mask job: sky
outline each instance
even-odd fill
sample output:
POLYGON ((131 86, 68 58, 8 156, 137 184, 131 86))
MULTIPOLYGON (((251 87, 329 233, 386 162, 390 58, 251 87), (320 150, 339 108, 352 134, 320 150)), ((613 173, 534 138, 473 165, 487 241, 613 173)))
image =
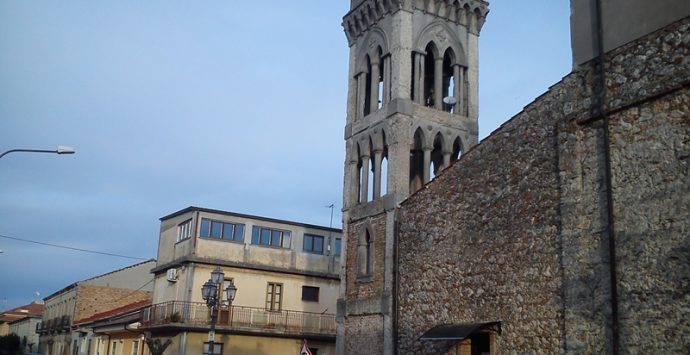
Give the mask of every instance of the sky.
MULTIPOLYGON (((48 1, 0 0, 0 152, 14 148, 53 149, 59 144, 75 148, 76 155, 10 153, 0 161, 0 310, 10 309, 47 296, 75 282, 156 257, 160 218, 191 205, 327 226, 331 224, 329 204, 335 204, 334 227, 341 227, 345 114, 349 49, 340 23, 350 6, 347 0, 185 1, 100 1, 78 0, 48 1), (18 239, 120 255, 95 254, 22 241, 18 239)), ((569 2, 548 0, 493 0, 480 39, 479 67, 480 107, 480 140, 488 135, 570 71, 569 2)))

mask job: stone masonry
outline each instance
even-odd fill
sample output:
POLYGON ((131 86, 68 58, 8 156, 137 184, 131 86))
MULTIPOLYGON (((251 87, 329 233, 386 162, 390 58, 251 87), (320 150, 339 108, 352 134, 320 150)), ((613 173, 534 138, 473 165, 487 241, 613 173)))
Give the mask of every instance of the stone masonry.
POLYGON ((595 66, 589 62, 564 78, 404 202, 397 211, 398 231, 397 336, 399 354, 455 354, 452 343, 417 340, 427 329, 440 324, 500 321, 503 329, 494 344, 497 354, 597 354, 611 352, 612 300, 617 299, 621 354, 684 354, 690 349, 690 182, 688 171, 690 144, 690 19, 685 19, 608 53, 605 67, 607 91, 606 110, 610 122, 607 128, 592 109, 595 66), (608 222, 605 195, 603 129, 609 129, 610 143, 613 218, 617 295, 611 294, 608 222))

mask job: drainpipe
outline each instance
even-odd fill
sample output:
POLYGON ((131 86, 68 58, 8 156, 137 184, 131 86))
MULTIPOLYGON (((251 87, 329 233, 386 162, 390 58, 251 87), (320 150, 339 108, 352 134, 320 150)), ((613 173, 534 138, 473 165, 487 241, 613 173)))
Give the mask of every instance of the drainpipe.
POLYGON ((609 255, 609 274, 610 280, 612 317, 611 324, 612 346, 612 354, 618 355, 620 347, 619 330, 617 279, 616 246, 616 238, 614 224, 614 220, 612 190, 612 177, 610 144, 609 125, 609 118, 607 114, 605 104, 606 100, 606 96, 605 57, 603 42, 604 38, 603 27, 602 0, 596 0, 596 18, 598 61, 598 69, 597 82, 598 89, 596 93, 597 109, 603 120, 602 124, 604 145, 605 161, 605 180, 607 219, 607 224, 609 255))

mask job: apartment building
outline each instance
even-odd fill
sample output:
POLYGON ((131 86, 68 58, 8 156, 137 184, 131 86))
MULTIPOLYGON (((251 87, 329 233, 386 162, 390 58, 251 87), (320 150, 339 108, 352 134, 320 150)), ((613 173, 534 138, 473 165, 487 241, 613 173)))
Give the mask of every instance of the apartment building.
POLYGON ((39 336, 39 352, 49 355, 76 354, 105 354, 92 351, 94 334, 88 329, 76 326, 79 320, 88 318, 96 314, 118 308, 136 301, 149 300, 151 296, 152 283, 150 271, 155 265, 155 260, 152 259, 91 278, 73 283, 43 299, 45 304, 42 321, 35 329, 39 336))
POLYGON ((202 297, 202 287, 216 267, 220 267, 224 274, 223 288, 232 281, 237 288, 236 296, 232 304, 222 295, 217 321, 213 354, 239 354, 298 353, 305 339, 315 355, 335 354, 336 325, 335 321, 336 305, 339 289, 340 258, 342 230, 308 224, 196 207, 189 207, 161 218, 161 223, 157 266, 151 271, 155 274, 153 304, 142 313, 141 329, 162 342, 169 339, 173 342, 167 348, 165 354, 198 355, 208 350, 208 334, 210 327, 210 312, 202 297))

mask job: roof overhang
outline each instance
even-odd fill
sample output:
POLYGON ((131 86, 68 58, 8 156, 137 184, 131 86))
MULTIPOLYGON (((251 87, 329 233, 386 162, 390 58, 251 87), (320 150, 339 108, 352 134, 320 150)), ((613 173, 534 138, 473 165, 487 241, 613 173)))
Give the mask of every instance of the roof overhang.
POLYGON ((502 331, 500 321, 493 321, 495 322, 473 323, 449 324, 436 326, 426 331, 419 339, 422 341, 460 341, 465 339, 476 333, 486 331, 492 331, 500 335, 502 331))

